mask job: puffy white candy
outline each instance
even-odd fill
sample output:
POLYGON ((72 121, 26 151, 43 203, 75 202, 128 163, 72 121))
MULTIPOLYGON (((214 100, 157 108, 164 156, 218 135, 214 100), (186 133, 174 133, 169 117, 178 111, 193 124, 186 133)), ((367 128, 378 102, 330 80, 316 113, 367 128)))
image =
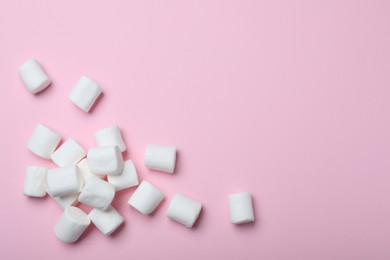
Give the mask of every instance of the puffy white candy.
POLYGON ((67 243, 71 243, 77 241, 81 235, 87 228, 90 224, 91 221, 86 213, 77 207, 69 206, 65 210, 55 226, 55 234, 58 239, 62 241, 67 243))
POLYGON ((51 156, 52 161, 58 165, 58 166, 63 167, 76 164, 78 162, 86 155, 86 152, 80 144, 73 139, 69 137, 51 156))
POLYGON ((175 194, 171 201, 167 212, 167 216, 172 219, 184 225, 189 228, 193 226, 199 215, 201 210, 202 206, 200 202, 180 194, 175 194))
POLYGON ((113 126, 111 127, 104 128, 94 133, 94 137, 96 145, 101 147, 102 146, 110 146, 117 145, 122 153, 126 150, 126 146, 124 142, 122 137, 121 132, 118 126, 113 126))
POLYGON ((78 169, 76 165, 64 167, 59 168, 49 169, 47 174, 47 178, 48 192, 54 197, 63 196, 80 192, 82 185, 81 180, 81 176, 78 172, 78 169))
POLYGON ((50 159, 51 156, 54 151, 58 145, 61 139, 61 135, 57 133, 48 127, 42 124, 38 124, 35 129, 27 144, 28 149, 36 155, 46 159, 50 159))
POLYGON ((97 177, 101 179, 102 179, 107 175, 98 175, 92 174, 89 168, 88 163, 86 158, 85 158, 81 160, 77 165, 79 169, 79 174, 80 172, 83 176, 85 183, 90 177, 94 176, 97 177))
POLYGON ((145 215, 152 213, 162 200, 164 197, 163 193, 153 185, 147 181, 143 181, 129 199, 128 204, 134 208, 141 213, 145 215))
POLYGON ((228 196, 230 217, 231 223, 236 224, 240 224, 254 221, 254 215, 253 211, 252 198, 250 193, 246 192, 242 192, 242 193, 233 194, 228 196))
POLYGON ((147 168, 151 169, 158 170, 169 173, 173 173, 174 172, 176 157, 176 147, 172 146, 167 146, 150 144, 146 147, 144 163, 147 168))
POLYGON ((69 96, 69 99, 77 106, 85 112, 88 112, 91 108, 99 96, 102 92, 102 89, 93 81, 89 78, 85 76, 82 76, 74 88, 69 96))
POLYGON ((86 183, 79 197, 79 201, 83 203, 92 207, 105 210, 109 207, 115 195, 115 187, 111 184, 107 182, 96 177, 90 177, 86 183))
POLYGON ((34 166, 28 166, 26 169, 24 183, 24 190, 23 188, 24 195, 34 197, 44 197, 46 194, 46 173, 47 175, 48 168, 44 167, 34 166))
POLYGON ((107 175, 107 179, 109 183, 113 184, 116 188, 116 190, 120 190, 135 186, 139 184, 137 173, 134 164, 132 160, 128 160, 124 162, 124 166, 121 174, 119 175, 107 175))
POLYGON ((123 158, 118 146, 107 146, 105 147, 96 147, 90 148, 88 152, 87 159, 90 171, 94 174, 120 174, 123 168, 123 158))
POLYGON ((94 209, 89 213, 89 217, 94 225, 105 235, 108 236, 112 234, 124 221, 124 219, 114 208, 110 206, 107 210, 94 209))
POLYGON ((50 85, 51 81, 45 72, 36 59, 30 59, 22 65, 19 69, 19 75, 26 88, 33 94, 40 92, 45 89, 50 85))
POLYGON ((65 209, 70 206, 73 206, 79 203, 78 202, 79 193, 72 194, 64 196, 55 197, 48 193, 50 196, 50 197, 54 199, 61 208, 65 209))

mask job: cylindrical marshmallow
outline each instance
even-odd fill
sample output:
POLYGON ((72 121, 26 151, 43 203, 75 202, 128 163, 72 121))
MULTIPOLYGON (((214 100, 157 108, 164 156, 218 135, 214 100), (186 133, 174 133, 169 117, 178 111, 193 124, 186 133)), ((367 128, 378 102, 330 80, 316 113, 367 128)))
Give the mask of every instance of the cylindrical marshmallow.
POLYGON ((51 156, 52 161, 58 165, 58 166, 63 167, 76 164, 78 162, 86 155, 86 152, 82 146, 72 138, 68 138, 51 156))
POLYGON ((167 212, 167 216, 172 219, 190 228, 193 226, 199 215, 201 210, 202 206, 200 202, 180 194, 175 194, 171 201, 167 212))
POLYGON ((51 198, 53 198, 56 202, 61 208, 65 209, 70 206, 74 206, 74 205, 78 204, 78 198, 80 193, 77 193, 64 196, 55 197, 48 193, 49 194, 51 198))
POLYGON ((46 173, 47 175, 48 168, 44 167, 34 166, 28 166, 26 169, 24 183, 24 190, 23 188, 24 195, 34 197, 44 197, 46 194, 46 173))
POLYGON ((86 158, 84 158, 77 164, 79 171, 83 176, 85 183, 90 177, 94 176, 97 177, 101 179, 102 179, 107 175, 98 175, 92 174, 89 168, 88 163, 86 158))
POLYGON ((146 181, 143 181, 129 199, 128 204, 144 215, 147 215, 153 212, 162 200, 164 197, 163 193, 160 190, 150 183, 146 181))
POLYGON ((107 175, 107 179, 109 183, 113 184, 116 188, 116 190, 120 190, 135 186, 139 184, 137 173, 134 164, 132 160, 128 160, 124 162, 124 166, 121 174, 119 175, 107 175))
POLYGON ((247 192, 243 192, 241 193, 233 194, 228 196, 230 217, 231 223, 236 224, 240 224, 254 221, 254 216, 251 193, 247 192))
POLYGON ((96 209, 96 208, 92 210, 89 214, 89 217, 94 225, 105 235, 108 236, 112 234, 124 221, 124 219, 120 214, 120 213, 110 206, 108 209, 104 210, 96 209))
POLYGON ((166 146, 160 145, 150 144, 146 146, 145 154, 144 163, 146 167, 150 169, 157 170, 169 173, 173 173, 174 172, 176 157, 176 147, 172 146, 166 146))
POLYGON ((94 147, 89 149, 88 152, 87 159, 90 171, 94 174, 108 174, 106 175, 113 174, 120 174, 123 168, 123 158, 118 146, 107 146, 103 147, 94 147))
POLYGON ((58 221, 55 227, 55 234, 58 239, 62 241, 67 243, 71 243, 77 241, 81 235, 87 228, 90 224, 91 221, 86 213, 77 207, 70 206, 66 208, 61 217, 58 221))
POLYGON ((126 150, 126 146, 124 142, 122 137, 121 132, 118 126, 111 126, 113 127, 108 127, 101 129, 98 131, 94 133, 94 137, 96 145, 100 147, 103 146, 110 146, 117 145, 122 153, 126 150))
POLYGON ((50 159, 51 156, 54 151, 58 145, 61 139, 61 135, 57 133, 48 127, 42 124, 38 124, 35 129, 27 144, 28 149, 36 155, 46 159, 50 159))
POLYGON ((115 194, 115 186, 107 182, 96 177, 90 177, 86 183, 79 197, 79 201, 83 203, 92 207, 104 210, 108 208, 114 198, 115 194))
POLYGON ((99 96, 102 92, 102 89, 93 81, 89 78, 85 76, 82 76, 75 86, 70 95, 69 94, 69 99, 77 106, 85 112, 88 112, 91 108, 99 96))
POLYGON ((33 94, 35 94, 45 89, 50 85, 51 81, 45 72, 36 59, 30 59, 22 65, 19 69, 19 75, 26 88, 33 94))
POLYGON ((78 169, 76 165, 70 165, 72 166, 63 167, 59 168, 49 169, 47 175, 47 181, 48 191, 53 197, 64 196, 80 192, 82 185, 81 180, 82 182, 81 174, 78 173, 78 169))

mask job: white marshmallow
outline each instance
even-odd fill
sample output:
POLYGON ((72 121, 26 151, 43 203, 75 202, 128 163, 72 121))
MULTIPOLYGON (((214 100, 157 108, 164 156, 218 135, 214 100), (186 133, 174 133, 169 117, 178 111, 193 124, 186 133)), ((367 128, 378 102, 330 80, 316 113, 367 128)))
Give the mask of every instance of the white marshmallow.
POLYGON ((36 59, 30 59, 22 65, 19 69, 19 75, 26 88, 33 94, 40 92, 48 87, 51 83, 51 81, 45 72, 36 59))
POLYGON ((105 147, 96 147, 90 148, 88 152, 87 159, 90 171, 94 174, 120 174, 123 168, 123 158, 118 146, 107 146, 105 147))
POLYGON ((137 173, 134 164, 132 160, 128 160, 124 162, 124 166, 121 174, 119 175, 108 175, 107 178, 108 182, 112 184, 116 187, 116 190, 120 190, 135 186, 139 184, 137 173))
POLYGON ((49 193, 48 193, 52 199, 54 199, 61 208, 65 209, 70 206, 74 206, 78 204, 78 198, 80 193, 77 193, 64 196, 56 197, 53 196, 49 193))
POLYGON ((113 126, 111 127, 104 128, 94 133, 94 137, 96 145, 100 147, 103 146, 110 146, 117 145, 122 153, 126 150, 126 146, 124 142, 122 137, 121 132, 118 126, 113 126))
POLYGON ((200 213, 202 206, 200 202, 180 194, 175 194, 171 201, 167 212, 167 216, 172 219, 186 226, 187 227, 191 228, 197 219, 200 213))
POLYGON ((46 175, 48 170, 49 169, 45 167, 33 166, 28 166, 26 169, 24 183, 24 195, 34 197, 44 197, 46 194, 46 175))
POLYGON ((55 234, 58 239, 62 241, 67 243, 71 243, 77 241, 81 235, 87 228, 90 224, 91 221, 86 213, 77 207, 69 206, 65 210, 55 226, 55 234))
POLYGON ((143 181, 129 199, 128 204, 134 208, 141 213, 145 215, 152 213, 162 200, 164 197, 163 193, 153 185, 147 181, 143 181))
POLYGON ((89 78, 85 76, 82 76, 75 86, 70 95, 69 94, 69 99, 77 106, 85 112, 88 112, 91 108, 99 96, 102 92, 102 89, 93 81, 89 78))
POLYGON ((107 210, 94 209, 89 213, 89 217, 94 225, 105 235, 108 236, 112 234, 124 221, 124 219, 120 214, 119 212, 115 210, 111 205, 107 210))
POLYGON ((172 146, 168 146, 149 144, 146 148, 144 162, 145 166, 150 169, 157 170, 169 173, 173 173, 174 172, 176 157, 176 147, 172 146))
POLYGON ((86 158, 84 158, 77 164, 79 171, 83 176, 85 183, 90 177, 94 176, 97 177, 101 179, 105 179, 103 178, 107 175, 96 175, 91 173, 89 168, 88 163, 86 158))
POLYGON ((86 183, 79 197, 79 201, 83 203, 92 207, 105 210, 109 207, 115 195, 115 187, 111 184, 107 182, 96 177, 90 177, 86 183))
POLYGON ((48 127, 44 125, 40 124, 38 124, 35 129, 27 144, 28 149, 36 155, 46 159, 50 159, 50 157, 58 145, 61 139, 61 135, 57 133, 48 127))
POLYGON ((47 178, 48 192, 54 197, 64 196, 80 192, 81 186, 82 188, 81 174, 78 173, 78 169, 76 165, 72 165, 70 166, 52 169, 48 169, 47 178))
POLYGON ((78 162, 86 155, 86 152, 81 145, 77 143, 74 139, 70 138, 69 137, 51 156, 52 161, 58 165, 58 166, 63 167, 76 164, 78 162))
POLYGON ((247 192, 243 192, 241 193, 233 194, 228 196, 230 217, 231 223, 236 224, 240 224, 254 221, 254 215, 251 194, 247 192))

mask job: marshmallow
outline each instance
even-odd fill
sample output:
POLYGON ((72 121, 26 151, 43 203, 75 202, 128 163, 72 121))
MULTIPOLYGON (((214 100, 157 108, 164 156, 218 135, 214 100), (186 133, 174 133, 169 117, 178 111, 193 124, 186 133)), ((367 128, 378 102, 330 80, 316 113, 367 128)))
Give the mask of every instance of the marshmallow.
POLYGON ((78 162, 86 155, 86 151, 73 139, 69 137, 51 156, 52 161, 58 165, 58 166, 63 167, 76 164, 78 162))
POLYGON ((111 205, 107 210, 93 209, 88 215, 92 222, 104 235, 108 236, 112 234, 124 221, 124 219, 120 214, 119 212, 115 210, 111 205))
POLYGON ((92 207, 105 210, 109 207, 115 195, 115 187, 111 184, 107 182, 96 177, 90 177, 86 183, 79 197, 79 201, 83 203, 92 207))
POLYGON ((173 173, 174 171, 175 164, 176 158, 176 147, 172 146, 167 146, 150 144, 146 147, 144 163, 147 168, 155 170, 158 170, 169 173, 173 173))
POLYGON ((228 196, 230 217, 231 223, 236 224, 240 224, 254 221, 254 215, 251 194, 247 192, 243 192, 241 193, 233 194, 228 196))
POLYGON ((99 96, 102 92, 102 89, 93 81, 87 77, 86 76, 82 76, 74 88, 69 96, 69 99, 77 106, 85 112, 88 112, 91 108, 99 96))
POLYGON ((54 197, 63 196, 72 194, 80 192, 81 186, 82 188, 81 174, 78 173, 78 169, 76 165, 71 165, 73 166, 61 167, 62 168, 49 169, 47 174, 47 178, 48 192, 54 197))
POLYGON ((74 205, 78 204, 78 198, 80 193, 77 193, 64 196, 55 197, 48 193, 50 196, 50 197, 54 199, 61 208, 65 209, 70 206, 74 206, 74 205))
POLYGON ((162 200, 164 197, 163 193, 153 185, 147 181, 143 181, 129 199, 128 204, 141 213, 145 215, 152 213, 162 200))
POLYGON ((85 182, 91 177, 93 176, 97 177, 101 179, 102 179, 107 175, 96 175, 91 173, 89 168, 88 163, 86 158, 84 158, 77 164, 79 171, 79 173, 81 173, 85 182))
POLYGON ((45 89, 50 85, 51 81, 45 72, 36 59, 30 59, 22 65, 19 69, 19 75, 25 86, 32 94, 35 94, 45 89))
POLYGON ((90 148, 88 152, 87 159, 90 171, 94 174, 120 174, 123 168, 123 158, 118 146, 107 146, 105 147, 98 147, 90 148))
POLYGON ((116 189, 116 190, 120 190, 135 186, 137 186, 139 183, 136 170, 134 164, 131 160, 128 160, 124 162, 124 166, 121 174, 119 175, 108 175, 107 178, 108 182, 114 185, 116 189))
POLYGON ((46 159, 50 159, 50 157, 58 145, 61 139, 61 135, 44 125, 40 124, 38 124, 35 129, 33 134, 30 138, 27 144, 28 149, 36 155, 46 159))
POLYGON ((94 137, 96 145, 100 147, 103 146, 108 146, 117 145, 122 153, 126 150, 126 146, 124 142, 122 137, 121 132, 118 126, 113 126, 111 127, 104 128, 94 133, 94 137))
POLYGON ((202 206, 200 202, 180 194, 175 194, 171 201, 167 212, 167 216, 172 219, 186 226, 187 227, 191 228, 197 219, 200 213, 202 206))
POLYGON ((81 235, 87 228, 90 224, 91 221, 86 213, 77 207, 69 206, 65 210, 55 226, 55 234, 58 239, 62 241, 67 243, 71 243, 77 241, 81 235))
POLYGON ((48 170, 49 169, 45 167, 33 166, 28 166, 26 169, 24 183, 24 187, 23 191, 24 195, 34 197, 44 197, 46 194, 46 175, 48 170))

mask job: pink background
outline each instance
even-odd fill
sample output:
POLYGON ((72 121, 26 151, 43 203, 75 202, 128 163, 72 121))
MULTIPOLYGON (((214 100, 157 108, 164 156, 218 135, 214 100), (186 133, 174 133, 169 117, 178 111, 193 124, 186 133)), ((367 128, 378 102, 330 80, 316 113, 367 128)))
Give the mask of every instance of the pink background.
POLYGON ((2 162, 0 259, 152 259, 355 259, 390 259, 390 1, 347 1, 343 0, 303 1, 225 1, 201 0, 135 1, 25 1, 0 1, 0 108, 1 130, 0 157, 2 162), (129 149, 125 156, 134 160, 140 179, 146 179, 158 186, 167 196, 154 216, 145 217, 129 207, 127 201, 134 189, 118 192, 114 205, 125 217, 126 225, 111 237, 104 237, 95 227, 91 227, 78 243, 70 245, 59 242, 52 231, 63 210, 50 198, 34 199, 21 195, 26 165, 55 165, 31 154, 26 148, 26 143, 37 123, 44 123, 61 133, 64 138, 73 137, 87 148, 94 145, 92 133, 100 128, 115 124, 120 126, 129 149), (204 208, 196 228, 188 229, 164 217, 170 200, 177 191, 202 201, 204 208), (171 144, 178 146, 177 170, 174 175, 149 171, 143 165, 144 148, 148 143, 171 144), (84 114, 66 98, 82 73, 88 75, 102 86, 105 93, 91 114, 84 114), (39 95, 31 95, 23 86, 17 74, 18 67, 31 57, 37 57, 53 81, 52 86, 39 95), (228 222, 227 194, 248 190, 253 194, 256 219, 254 224, 235 226, 228 222))

